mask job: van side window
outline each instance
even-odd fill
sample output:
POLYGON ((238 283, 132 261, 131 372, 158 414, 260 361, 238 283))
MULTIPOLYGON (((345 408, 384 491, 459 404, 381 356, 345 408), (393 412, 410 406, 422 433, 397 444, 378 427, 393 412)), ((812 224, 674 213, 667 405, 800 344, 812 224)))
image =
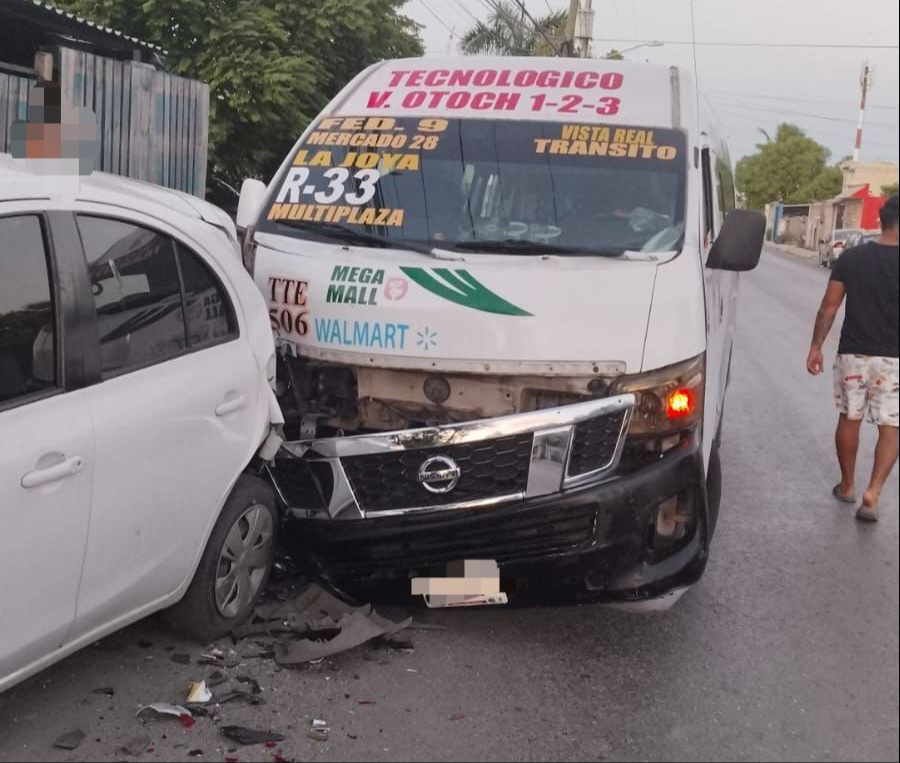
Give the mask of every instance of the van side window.
POLYGON ((729 162, 726 158, 720 157, 716 157, 716 176, 718 187, 720 211, 725 214, 735 209, 735 195, 734 176, 729 162))
POLYGON ((703 203, 703 207, 704 241, 711 244, 715 236, 714 209, 714 199, 713 180, 711 168, 711 156, 709 148, 705 148, 702 152, 703 203))
POLYGON ((34 214, 0 218, 0 408, 17 403, 35 394, 58 387, 57 352, 57 330, 49 264, 40 218, 34 214))

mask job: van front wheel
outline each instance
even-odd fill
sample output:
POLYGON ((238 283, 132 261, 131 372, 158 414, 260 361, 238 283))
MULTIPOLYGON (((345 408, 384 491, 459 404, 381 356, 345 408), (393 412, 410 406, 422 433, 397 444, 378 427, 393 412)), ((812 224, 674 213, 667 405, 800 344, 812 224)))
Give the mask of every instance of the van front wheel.
POLYGON ((274 562, 279 519, 272 489, 263 480, 244 474, 236 484, 225 505, 208 543, 193 580, 184 598, 164 614, 165 621, 174 630, 200 642, 210 642, 229 634, 249 617, 266 586, 274 562))

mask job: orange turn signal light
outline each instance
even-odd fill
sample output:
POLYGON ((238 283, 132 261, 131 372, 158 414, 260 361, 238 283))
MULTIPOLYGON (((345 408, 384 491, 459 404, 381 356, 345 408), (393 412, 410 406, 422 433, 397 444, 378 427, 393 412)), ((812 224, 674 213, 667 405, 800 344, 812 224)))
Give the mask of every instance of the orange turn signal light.
POLYGON ((673 419, 682 418, 691 415, 695 409, 695 398, 693 392, 688 389, 679 389, 670 393, 667 402, 667 414, 668 418, 673 419))

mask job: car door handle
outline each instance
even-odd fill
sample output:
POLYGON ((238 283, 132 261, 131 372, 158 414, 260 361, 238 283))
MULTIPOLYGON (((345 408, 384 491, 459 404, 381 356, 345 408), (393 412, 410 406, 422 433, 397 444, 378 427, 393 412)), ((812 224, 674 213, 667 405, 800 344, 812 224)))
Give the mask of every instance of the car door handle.
POLYGON ((247 403, 247 395, 242 394, 233 398, 227 399, 218 406, 215 410, 216 416, 223 417, 240 410, 246 407, 247 403))
POLYGON ((74 475, 81 471, 84 465, 84 459, 80 456, 72 456, 53 466, 32 471, 22 477, 21 484, 23 488, 30 489, 53 483, 74 475))

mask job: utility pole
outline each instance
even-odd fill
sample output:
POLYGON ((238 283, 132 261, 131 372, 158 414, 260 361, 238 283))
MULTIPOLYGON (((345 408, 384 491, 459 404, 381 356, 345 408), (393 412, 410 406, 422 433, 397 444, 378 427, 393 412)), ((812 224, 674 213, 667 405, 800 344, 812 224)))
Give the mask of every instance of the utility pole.
POLYGON ((576 20, 575 41, 575 45, 576 55, 585 58, 591 58, 591 46, 593 34, 594 20, 594 12, 592 8, 592 4, 593 0, 583 0, 583 6, 579 9, 576 20))
POLYGON ((872 83, 872 70, 868 61, 864 63, 862 75, 860 79, 861 91, 861 95, 860 108, 853 159, 854 164, 859 162, 862 142, 863 129, 867 96, 872 83))
POLYGON ((446 54, 449 58, 452 54, 455 35, 455 24, 450 31, 447 45, 446 54))
POLYGON ((572 57, 576 56, 575 45, 575 38, 577 27, 577 22, 580 9, 580 0, 570 0, 570 4, 565 31, 565 38, 560 47, 561 56, 572 57))

